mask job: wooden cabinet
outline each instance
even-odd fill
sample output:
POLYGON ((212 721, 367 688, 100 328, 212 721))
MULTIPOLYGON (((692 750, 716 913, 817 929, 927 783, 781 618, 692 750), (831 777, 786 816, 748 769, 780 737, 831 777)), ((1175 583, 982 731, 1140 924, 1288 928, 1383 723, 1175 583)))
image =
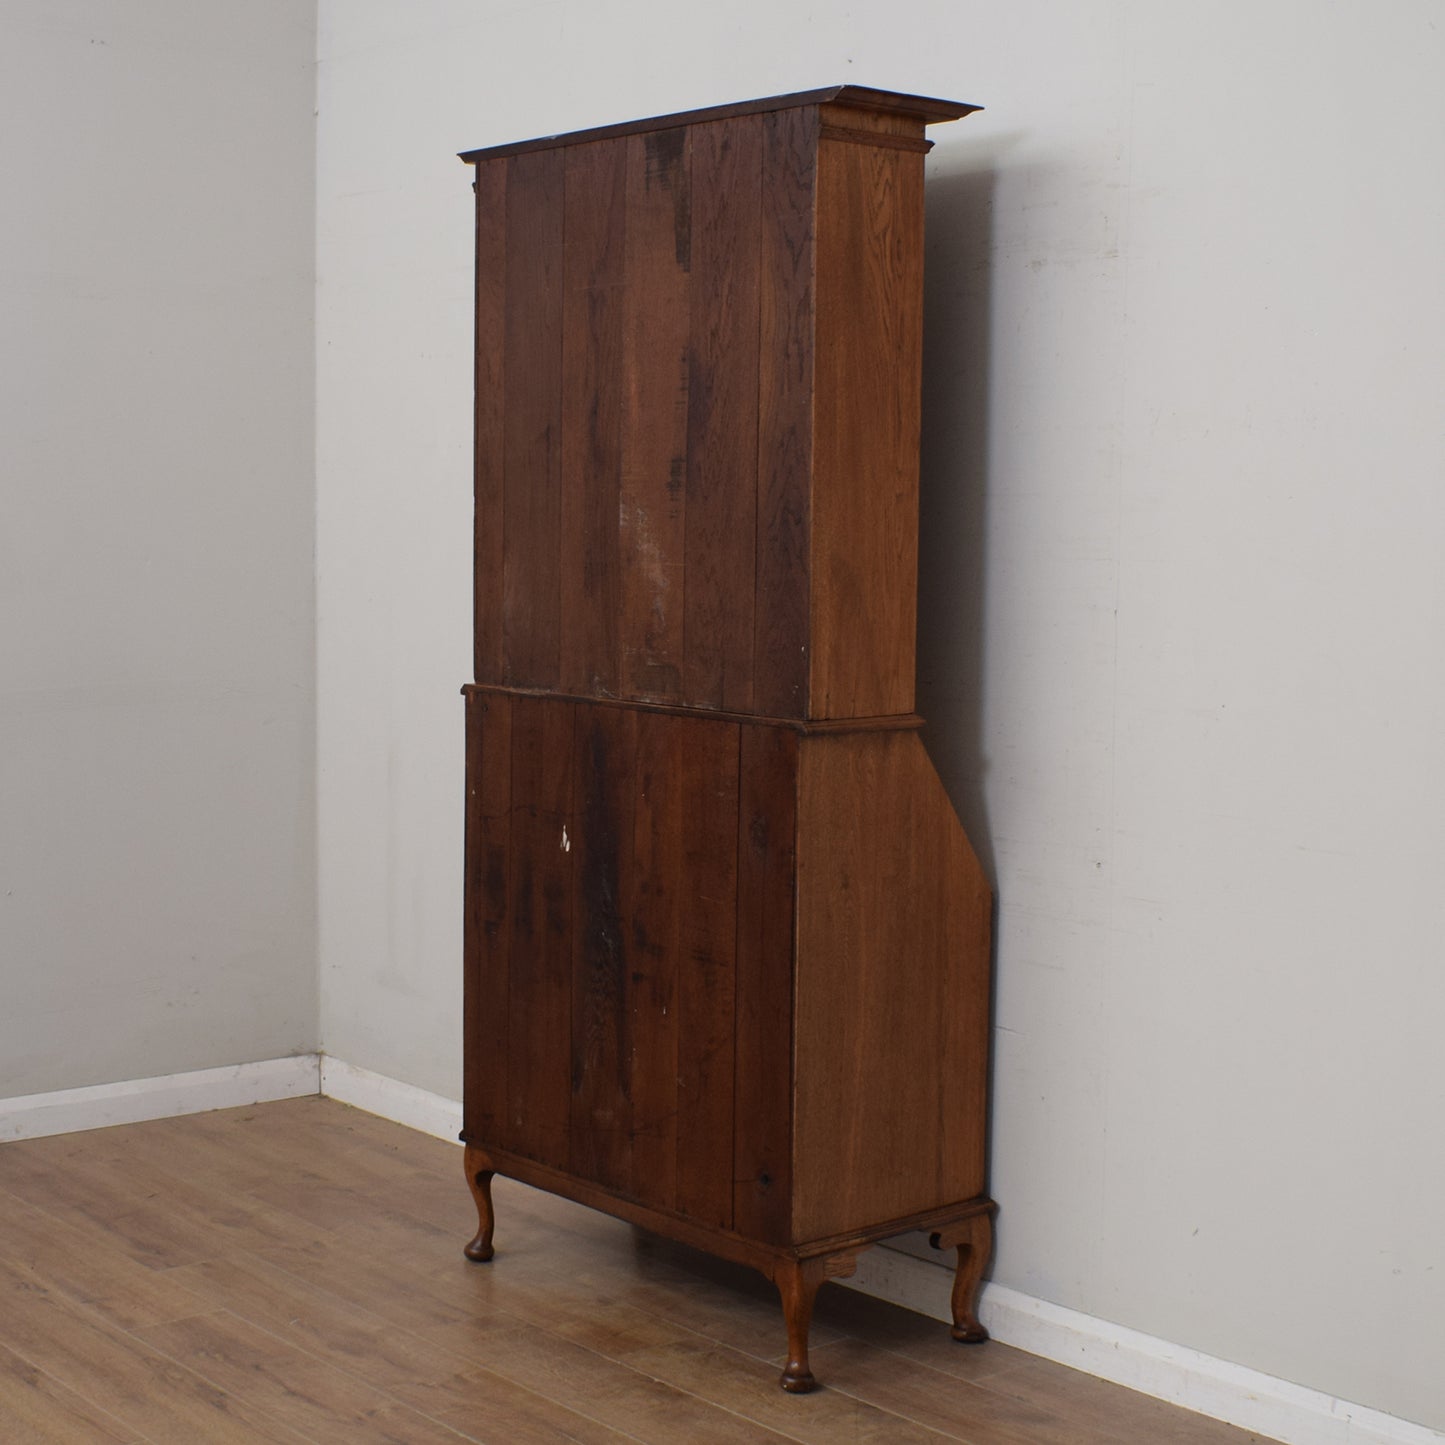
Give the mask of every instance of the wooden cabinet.
POLYGON ((502 1172, 763 1270, 779 1285, 790 1343, 784 1388, 808 1390, 807 1332, 814 1294, 873 1241, 921 1227, 958 1252, 954 1336, 983 1339, 973 1303, 992 1237, 984 1174, 990 891, 919 739, 913 707, 925 126, 973 107, 849 86, 465 153, 477 173, 476 680, 468 686, 464 1143, 481 1225, 468 1255, 492 1257, 491 1175, 502 1172))

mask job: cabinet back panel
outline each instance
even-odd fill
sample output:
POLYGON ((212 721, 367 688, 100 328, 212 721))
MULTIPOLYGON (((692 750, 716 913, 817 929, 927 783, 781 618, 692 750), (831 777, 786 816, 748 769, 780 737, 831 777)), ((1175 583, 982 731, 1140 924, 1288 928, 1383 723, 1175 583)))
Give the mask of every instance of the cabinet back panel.
POLYGON ((554 1167, 567 1168, 570 1156, 570 1099, 567 1045, 571 1033, 575 861, 563 844, 564 829, 575 831, 575 777, 572 762, 577 707, 572 703, 519 697, 512 701, 509 837, 510 861, 506 1147, 554 1167))
POLYGON ((504 385, 502 526, 504 667, 509 681, 532 687, 557 687, 560 667, 561 598, 562 432, 561 426, 564 152, 542 151, 509 159, 505 213, 504 385))
POLYGON ((679 1048, 676 1109, 677 1148, 676 1209, 702 1222, 731 1228, 735 1068, 736 946, 739 744, 738 724, 678 717, 683 733, 683 762, 679 781, 684 824, 678 874, 683 906, 677 962, 679 1048))
POLYGON ((499 679, 505 674, 503 643, 503 586, 504 576, 503 521, 505 462, 505 341, 507 160, 494 158, 476 166, 475 386, 474 457, 476 524, 474 528, 474 676, 499 679))
POLYGON ((748 1237, 772 1243, 788 1242, 791 1183, 792 1018, 796 809, 798 735, 789 729, 745 726, 740 729, 736 1043, 737 1070, 734 1163, 734 1228, 748 1237))
POLYGON ((559 845, 571 854, 575 877, 570 1068, 571 1110, 570 1172, 628 1192, 632 1182, 630 1138, 634 1122, 630 1091, 633 989, 624 934, 630 901, 635 897, 633 850, 626 845, 632 833, 634 791, 631 784, 637 749, 637 716, 625 709, 580 709, 572 766, 575 783, 575 824, 559 845))
POLYGON ((464 974, 464 1130, 473 1137, 505 1142, 508 1138, 508 992, 510 940, 511 700, 509 696, 468 693, 466 755, 464 974))
POLYGON ((684 668, 684 593, 691 242, 690 133, 682 128, 616 141, 625 152, 626 175, 623 392, 621 506, 610 527, 618 533, 621 576, 620 638, 622 651, 620 696, 633 699, 681 700, 684 668))
POLYGON ((685 698, 695 706, 751 711, 754 701, 754 626, 758 457, 760 294, 759 281, 763 118, 749 117, 695 127, 692 133, 693 186, 684 584, 685 698))
POLYGON ((560 688, 565 693, 616 696, 620 686, 621 568, 618 519, 621 500, 624 325, 623 295, 626 186, 626 149, 605 143, 569 148, 565 153, 562 327, 561 417, 573 422, 561 427, 562 479, 560 598, 560 688))
POLYGON ((813 198, 816 109, 726 119, 481 161, 478 165, 476 668, 481 683, 775 716, 801 716, 806 702, 808 469, 811 455, 813 198))
POLYGON ((800 717, 806 715, 808 664, 809 496, 813 454, 814 298, 816 111, 794 109, 763 117, 757 497, 754 708, 761 716, 800 717))
POLYGON ((466 1137, 589 1179, 623 1196, 724 1229, 740 1218, 754 1237, 784 1241, 788 1226, 793 854, 797 737, 786 729, 479 689, 469 691, 467 858, 468 883, 466 1009, 469 1048, 465 1104, 466 1137))

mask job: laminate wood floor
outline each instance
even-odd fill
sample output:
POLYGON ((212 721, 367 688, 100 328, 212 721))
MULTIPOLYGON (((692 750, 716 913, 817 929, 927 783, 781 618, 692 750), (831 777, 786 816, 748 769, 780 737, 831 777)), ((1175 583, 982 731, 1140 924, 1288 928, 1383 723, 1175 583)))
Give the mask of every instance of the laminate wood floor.
POLYGON ((34 1442, 334 1442, 456 1445, 460 1442, 815 1442, 819 1445, 959 1441, 980 1445, 1241 1445, 1259 1438, 1000 1345, 956 1346, 940 1324, 829 1284, 819 1298, 812 1363, 825 1387, 810 1397, 786 1397, 775 1384, 784 1342, 776 1295, 760 1277, 655 1239, 613 1219, 497 1178, 497 1259, 473 1266, 460 1253, 476 1222, 457 1148, 328 1100, 308 1098, 0 1146, 0 1442, 34 1442))

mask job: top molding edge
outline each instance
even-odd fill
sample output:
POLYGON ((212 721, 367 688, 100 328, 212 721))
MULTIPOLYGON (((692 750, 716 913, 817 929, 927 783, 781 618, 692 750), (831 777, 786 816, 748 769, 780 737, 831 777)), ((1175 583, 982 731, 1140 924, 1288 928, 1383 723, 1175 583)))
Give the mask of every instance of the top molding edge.
POLYGON ((886 91, 855 85, 836 86, 659 116, 460 152, 458 157, 467 164, 529 152, 741 116, 835 102, 856 108, 913 116, 928 124, 958 119, 983 108, 972 104, 886 91))

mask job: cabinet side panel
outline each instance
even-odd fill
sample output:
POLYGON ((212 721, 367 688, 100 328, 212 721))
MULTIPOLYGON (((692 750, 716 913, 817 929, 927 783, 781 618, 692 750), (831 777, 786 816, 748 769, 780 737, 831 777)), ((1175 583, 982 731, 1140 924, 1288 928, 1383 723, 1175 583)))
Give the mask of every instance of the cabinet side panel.
POLYGON ((668 702, 682 699, 684 642, 684 586, 688 409, 689 280, 692 237, 688 130, 676 129, 629 137, 626 143, 626 173, 620 525, 622 690, 629 698, 668 702))
POLYGON ((464 1135, 478 1144, 497 1143, 506 1138, 507 1081, 511 739, 511 701, 504 696, 469 696, 467 704, 466 810, 465 821, 464 1018, 466 1044, 464 1070, 464 1135))
POLYGON ((623 141, 603 141, 565 151, 565 232, 563 265, 561 635, 560 687, 566 692, 614 697, 619 694, 620 522, 624 221, 627 146, 623 141))
POLYGON ((807 701, 809 493, 812 449, 814 203, 817 112, 810 107, 777 112, 763 117, 759 372, 758 499, 754 649, 754 707, 759 714, 775 717, 803 717, 807 701))
POLYGON ((503 423, 505 456, 503 645, 506 682, 522 686, 556 688, 559 676, 561 477, 562 287, 564 155, 560 149, 510 157, 506 205, 505 338, 507 389, 503 423))
POLYGON ((736 1068, 733 1187, 735 1229, 746 1236, 771 1243, 787 1243, 791 1192, 791 1107, 794 874, 798 735, 784 728, 744 726, 740 730, 737 914, 736 1068))
POLYGON ((719 721, 679 718, 683 737, 681 777, 683 828, 680 886, 684 900, 678 963, 678 1024, 677 1209, 707 1224, 731 1227, 734 1112, 734 1044, 739 748, 739 725, 719 721))
POLYGON ((503 681, 504 464, 506 213, 507 161, 493 160, 476 165, 475 383, 474 662, 476 681, 495 683, 503 681))
POLYGON ((570 1168, 574 1174, 628 1194, 631 1188, 631 1111, 628 1088, 633 1029, 624 909, 631 890, 631 844, 634 812, 637 714, 620 708, 578 705, 575 733, 574 782, 575 835, 558 840, 562 850, 574 853, 573 946, 570 1168))
POLYGON ((796 1013, 795 1240, 817 1239, 973 1198, 983 1191, 990 895, 980 869, 916 733, 881 732, 805 739, 800 748, 796 1013))
POLYGON ((685 700, 695 706, 747 711, 753 707, 753 653, 758 454, 759 296, 762 118, 747 117, 692 127, 690 138, 693 177, 685 576, 684 582, 685 700))
POLYGON ((507 1149, 565 1170, 569 1162, 572 949, 573 852, 562 847, 563 831, 575 836, 572 797, 575 704, 564 700, 518 697, 512 700, 510 915, 507 1149))
POLYGON ((818 149, 814 455, 812 503, 812 558, 810 715, 818 718, 911 713, 914 703, 923 244, 923 156, 919 152, 825 138, 818 149))
POLYGON ((683 917, 691 902, 680 866, 686 822, 681 778, 684 756, 684 730, 676 717, 646 712, 638 714, 633 829, 624 945, 629 951, 629 985, 634 1003, 630 1087, 633 1183, 636 1196, 664 1209, 676 1209, 679 1051, 678 973, 683 917))

